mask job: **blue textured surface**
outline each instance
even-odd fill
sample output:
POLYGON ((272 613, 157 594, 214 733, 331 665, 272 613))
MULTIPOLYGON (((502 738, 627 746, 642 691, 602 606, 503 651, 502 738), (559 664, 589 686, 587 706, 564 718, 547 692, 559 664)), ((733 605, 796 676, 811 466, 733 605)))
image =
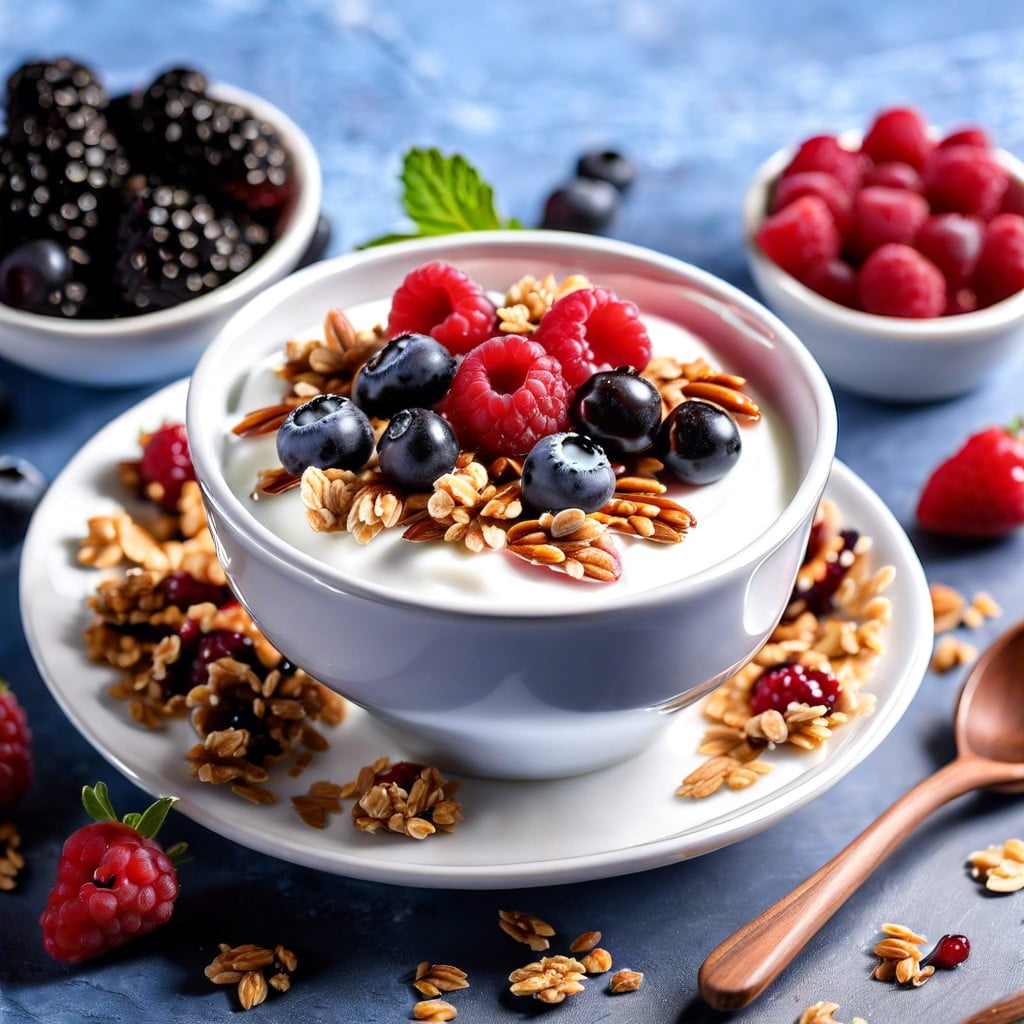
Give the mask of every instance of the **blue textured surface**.
MULTIPOLYGON (((611 233, 682 257, 747 288, 738 206, 748 174, 778 145, 817 131, 862 126, 875 109, 889 102, 915 101, 939 124, 982 120, 1006 149, 1024 154, 1024 10, 1007 2, 874 4, 741 0, 713 3, 589 0, 497 4, 352 0, 180 0, 172 4, 128 4, 115 0, 5 0, 0 5, 0 70, 32 57, 70 52, 100 68, 114 91, 136 85, 170 64, 185 62, 270 98, 306 128, 321 154, 335 254, 382 231, 400 228, 394 178, 404 148, 421 143, 464 152, 493 180, 504 212, 532 223, 545 195, 585 147, 614 143, 637 158, 641 176, 611 233)), ((704 1022, 724 1019, 696 1003, 696 967, 716 943, 830 857, 898 794, 951 756, 950 716, 959 676, 929 677, 908 716, 873 757, 825 797, 763 835, 697 861, 633 877, 520 893, 431 892, 388 887, 325 876, 247 852, 179 819, 174 825, 197 854, 172 924, 119 955, 83 969, 59 967, 41 953, 37 922, 63 836, 79 819, 75 788, 110 771, 63 720, 32 665, 19 624, 13 562, 7 560, 0 585, 0 672, 14 681, 35 723, 40 778, 20 818, 30 865, 17 892, 0 895, 0 1022, 207 1021, 229 1017, 234 1002, 201 975, 219 940, 285 943, 300 952, 303 967, 292 992, 253 1011, 252 1020, 375 1022, 408 1019, 413 1001, 408 972, 421 959, 458 964, 469 972, 473 987, 455 996, 460 1022, 532 1018, 538 1008, 502 995, 507 970, 524 960, 494 926, 497 908, 520 905, 558 923, 563 935, 600 927, 618 962, 647 972, 637 995, 609 998, 600 983, 552 1012, 565 1022, 704 1022)), ((1024 813, 1012 799, 982 796, 961 800, 919 831, 830 923, 761 1003, 732 1019, 786 1024, 819 998, 842 1003, 841 1021, 858 1014, 874 1024, 910 1019, 946 1024, 1023 985, 1020 901, 982 898, 962 869, 966 852, 1024 832, 1024 813), (868 980, 870 942, 882 920, 906 921, 934 938, 949 930, 967 932, 976 950, 966 967, 910 992, 868 980)), ((904 410, 840 394, 840 455, 877 490, 906 525, 927 470, 972 430, 1022 411, 1020 374, 954 402, 904 410)), ((93 431, 150 390, 88 391, 50 382, 0 361, 0 376, 18 395, 19 417, 0 437, 0 448, 30 458, 51 478, 93 431)), ((1023 538, 985 546, 952 545, 914 536, 930 575, 970 592, 988 588, 1007 612, 978 633, 981 644, 1024 613, 1023 538)), ((126 806, 142 798, 126 784, 112 779, 115 801, 126 806)))

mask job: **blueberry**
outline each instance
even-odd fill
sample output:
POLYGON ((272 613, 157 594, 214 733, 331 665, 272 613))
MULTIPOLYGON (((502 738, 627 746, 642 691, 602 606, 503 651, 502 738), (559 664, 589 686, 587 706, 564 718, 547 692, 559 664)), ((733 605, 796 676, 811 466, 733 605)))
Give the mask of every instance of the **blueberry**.
POLYGON ((656 441, 655 452, 670 472, 685 483, 696 485, 712 483, 727 474, 739 457, 741 446, 740 434, 735 419, 720 406, 702 399, 691 399, 681 403, 666 417, 656 441))
POLYGON ((352 394, 353 401, 370 416, 387 419, 400 410, 415 407, 429 407, 441 400, 447 392, 455 373, 456 361, 443 345, 427 335, 408 333, 393 338, 365 364, 354 382, 352 394))
POLYGON ((540 511, 555 511, 567 508, 579 508, 586 512, 596 511, 610 499, 615 489, 615 474, 604 451, 595 441, 583 434, 568 432, 548 435, 536 442, 524 462, 522 472, 522 496, 525 503, 540 511))
POLYGON ((636 167, 630 159, 617 151, 608 149, 588 152, 580 156, 577 163, 576 172, 579 177, 608 182, 621 193, 625 193, 633 183, 636 177, 636 167))
POLYGON ((551 194, 546 203, 541 227, 546 228, 582 232, 597 232, 605 228, 611 223, 618 205, 618 192, 613 186, 604 181, 578 177, 570 180, 551 194))
POLYGON ((60 289, 70 280, 72 268, 71 262, 66 252, 55 241, 42 239, 25 243, 12 250, 0 262, 0 302, 28 311, 44 308, 46 297, 51 293, 60 289))
POLYGON ((46 489, 46 480, 38 469, 26 460, 3 454, 0 458, 0 546, 10 546, 19 542, 24 534, 33 511, 46 489))
POLYGON ((309 466, 355 470, 361 468, 373 454, 374 442, 373 430, 366 415, 348 398, 333 394, 321 394, 291 412, 277 432, 277 449, 279 460, 289 473, 298 476, 309 466))
POLYGON ((437 478, 453 470, 460 449, 455 434, 448 422, 436 413, 420 408, 401 410, 391 418, 377 445, 380 467, 383 474, 396 485, 413 490, 429 489, 437 478))
POLYGON ((594 374, 577 389, 570 406, 570 419, 577 429, 595 440, 609 452, 622 455, 635 454, 645 451, 653 445, 661 423, 662 404, 659 392, 653 384, 628 368, 594 374))

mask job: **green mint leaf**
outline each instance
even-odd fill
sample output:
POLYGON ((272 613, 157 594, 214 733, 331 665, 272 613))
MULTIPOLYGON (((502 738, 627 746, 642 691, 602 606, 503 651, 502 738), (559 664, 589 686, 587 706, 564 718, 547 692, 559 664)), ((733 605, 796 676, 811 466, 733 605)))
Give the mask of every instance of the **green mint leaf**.
POLYGON ((143 812, 137 824, 133 826, 144 838, 154 838, 163 824, 170 809, 177 801, 177 797, 162 797, 143 812))
POLYGON ((495 209, 493 190, 470 163, 458 153, 446 158, 437 148, 423 149, 413 148, 405 155, 401 179, 405 187, 403 201, 406 211, 423 235, 435 235, 501 228, 501 221, 495 209))
POLYGON ((84 786, 82 792, 82 803, 90 817, 97 821, 116 821, 117 817, 109 797, 108 786, 100 780, 94 787, 84 786))
POLYGON ((422 235, 415 233, 390 233, 375 238, 363 243, 356 247, 358 250, 362 250, 389 244, 423 237, 422 235))

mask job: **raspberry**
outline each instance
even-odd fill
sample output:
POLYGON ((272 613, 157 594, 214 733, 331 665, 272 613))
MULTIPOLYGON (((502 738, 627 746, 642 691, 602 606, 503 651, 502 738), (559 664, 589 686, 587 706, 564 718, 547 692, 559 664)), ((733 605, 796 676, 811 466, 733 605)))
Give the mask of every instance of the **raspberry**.
POLYGON ((894 242, 911 244, 929 212, 927 201, 919 194, 908 190, 871 186, 858 191, 854 201, 854 235, 858 252, 865 256, 882 245, 894 242))
POLYGON ((0 679, 0 811, 9 811, 18 803, 31 784, 32 772, 31 735, 25 713, 5 683, 0 679))
POLYGON ((464 359, 455 376, 445 404, 445 413, 464 448, 474 449, 489 455, 521 455, 527 453, 540 437, 567 429, 569 389, 557 360, 546 353, 540 344, 518 335, 490 339, 477 347, 464 359))
POLYGON ((186 481, 195 480, 195 472, 190 456, 185 428, 181 423, 166 424, 144 439, 140 470, 146 496, 168 510, 176 510, 183 485, 186 481))
POLYGON ((837 257, 841 246, 840 234, 825 202, 816 196, 805 196, 796 200, 778 212, 771 215, 761 225, 755 240, 769 258, 783 269, 801 279, 818 264, 827 262, 837 257))
POLYGON ((863 178, 863 187, 880 186, 890 188, 906 189, 918 193, 923 193, 923 185, 919 172, 913 167, 906 163, 894 161, 879 164, 866 171, 863 178))
POLYGON ((824 705, 826 716, 833 711, 842 691, 842 686, 836 678, 826 671, 808 668, 797 663, 783 662, 767 670, 754 685, 750 700, 752 714, 757 715, 767 710, 775 710, 783 714, 792 703, 805 704, 812 706, 824 705))
POLYGON ((860 308, 866 312, 880 315, 914 318, 928 318, 942 315, 947 301, 945 280, 940 270, 925 257, 907 245, 891 243, 882 246, 870 254, 862 266, 858 275, 858 291, 860 308))
POLYGON ((959 145, 936 149, 925 166, 923 173, 925 192, 934 212, 956 212, 972 214, 987 221, 998 212, 1009 183, 1007 172, 1000 164, 992 152, 972 146, 959 145))
POLYGON ((918 170, 922 168, 934 148, 934 144, 928 136, 927 124, 921 113, 912 107, 886 109, 879 113, 863 139, 862 149, 876 164, 894 161, 905 163, 918 170))
POLYGON ((788 165, 782 173, 783 177, 800 172, 809 171, 821 171, 833 175, 845 189, 851 193, 859 187, 863 169, 863 155, 843 148, 834 136, 823 135, 810 138, 803 142, 788 165))
POLYGON ((992 145, 987 132, 979 126, 968 126, 951 133, 943 138, 939 144, 940 148, 963 145, 986 149, 990 149, 992 145))
POLYGON ((184 850, 181 845, 166 853, 153 838, 175 799, 164 797, 143 814, 127 817, 135 826, 116 821, 105 786, 101 782, 94 788, 86 787, 82 797, 89 813, 100 820, 77 830, 66 840, 57 867, 57 876, 41 918, 44 950, 53 958, 67 962, 77 962, 96 957, 158 927, 171 917, 179 886, 173 860, 184 850))
POLYGON ((987 306, 1006 298, 1024 288, 1024 216, 1005 212, 993 218, 986 227, 975 269, 973 283, 980 306, 987 306))
POLYGON ((599 287, 572 292, 558 300, 544 316, 532 340, 538 343, 561 364, 562 374, 570 389, 575 389, 595 373, 626 366, 641 370, 647 365, 651 355, 651 342, 634 304, 619 300, 611 290, 599 287))
POLYGON ((771 213, 777 212, 801 196, 811 195, 821 198, 827 205, 842 236, 846 236, 852 221, 851 200, 850 193, 830 174, 817 171, 808 171, 791 174, 778 180, 774 192, 771 207, 771 213))
POLYGON ((460 270, 442 261, 432 261, 410 272, 393 295, 387 327, 388 336, 392 338, 404 333, 428 334, 447 348, 453 355, 467 353, 495 333, 495 307, 479 286, 460 270))
POLYGON ((802 283, 817 293, 834 302, 852 308, 856 308, 857 302, 856 272, 852 266, 844 261, 837 258, 827 262, 819 264, 807 271, 802 279, 802 283))
POLYGON ((944 275, 951 293, 963 288, 969 284, 977 261, 985 228, 984 224, 977 218, 955 213, 944 213, 928 217, 920 227, 914 241, 914 247, 936 265, 944 275))

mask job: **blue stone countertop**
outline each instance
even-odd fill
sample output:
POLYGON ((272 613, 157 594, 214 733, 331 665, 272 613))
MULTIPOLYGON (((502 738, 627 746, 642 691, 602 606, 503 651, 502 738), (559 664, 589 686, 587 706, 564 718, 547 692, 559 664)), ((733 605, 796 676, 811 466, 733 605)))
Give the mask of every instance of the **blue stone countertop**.
MULTIPOLYGON (((308 131, 321 156, 335 255, 374 235, 401 228, 396 177, 402 152, 414 143, 463 152, 493 181, 503 213, 536 223, 544 197, 588 147, 613 145, 635 157, 640 177, 609 234, 693 262, 748 290, 738 211, 745 181, 779 144, 821 131, 863 126, 880 106, 912 101, 939 124, 981 121, 1003 147, 1024 156, 1024 7, 1004 2, 881 4, 739 0, 700 4, 669 0, 564 0, 560 4, 336 0, 196 0, 130 4, 115 0, 0 2, 0 70, 27 59, 69 53, 99 68, 113 92, 138 85, 170 65, 185 63, 270 98, 308 131)), ((460 1022, 507 1022, 545 1014, 569 1024, 725 1021, 697 999, 696 968, 718 942, 829 859, 897 796, 952 756, 951 713, 963 673, 928 674, 911 709, 879 749, 826 795, 760 835, 694 861, 626 877, 518 892, 411 889, 333 877, 245 850, 177 815, 174 831, 194 850, 173 921, 154 935, 84 968, 59 965, 43 954, 37 922, 64 837, 82 821, 76 794, 82 783, 108 777, 118 807, 143 801, 69 725, 43 686, 26 647, 17 605, 15 562, 7 558, 0 581, 0 674, 13 681, 33 721, 38 771, 34 789, 18 816, 29 864, 16 891, 0 894, 0 1022, 225 1021, 240 1012, 230 990, 209 985, 202 972, 218 941, 284 943, 301 956, 293 990, 250 1012, 252 1021, 388 1022, 411 1019, 410 971, 424 958, 467 969, 472 987, 453 996, 460 1022), (601 928, 617 962, 646 972, 641 991, 613 999, 596 980, 584 994, 550 1010, 505 994, 507 971, 531 957, 496 930, 496 911, 519 906, 559 924, 563 933, 601 928)), ((1024 833, 1024 811, 1012 798, 980 794, 956 801, 916 832, 832 919, 775 986, 733 1021, 788 1024, 818 999, 840 1002, 839 1021, 949 1023, 1024 986, 1024 905, 1019 897, 985 898, 963 871, 967 852, 1024 833), (969 934, 975 953, 965 966, 918 989, 901 990, 869 979, 871 943, 883 920, 910 922, 933 939, 948 931, 969 934)), ((839 455, 877 491, 909 531, 929 574, 966 592, 988 589, 1005 609, 970 638, 981 647, 1024 613, 1023 536, 987 546, 941 543, 912 532, 913 505, 928 470, 973 431, 1021 412, 1024 372, 1017 364, 981 391, 953 401, 916 407, 882 405, 839 392, 839 455)), ((0 377, 16 394, 19 416, 0 436, 0 449, 29 458, 51 479, 95 429, 154 389, 90 390, 53 382, 0 361, 0 377)))

